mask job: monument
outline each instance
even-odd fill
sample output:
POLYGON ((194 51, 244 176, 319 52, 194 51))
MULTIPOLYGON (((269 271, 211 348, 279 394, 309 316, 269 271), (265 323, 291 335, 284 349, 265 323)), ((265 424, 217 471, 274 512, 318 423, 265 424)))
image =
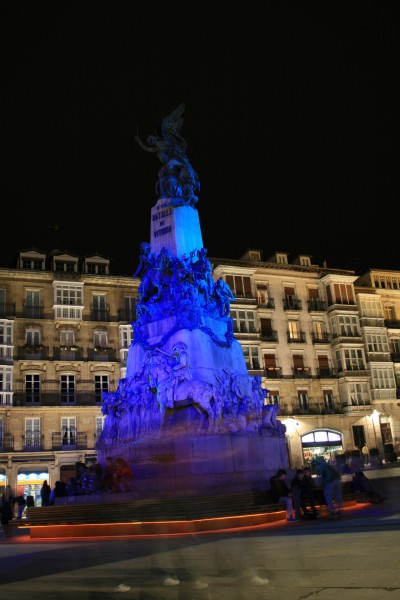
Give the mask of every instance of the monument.
POLYGON ((262 377, 249 375, 242 348, 234 336, 229 306, 235 299, 228 285, 221 279, 214 281, 210 262, 203 244, 198 211, 199 178, 186 156, 187 144, 181 134, 185 104, 181 105, 163 120, 157 134, 148 136, 146 145, 137 135, 136 140, 145 151, 157 153, 162 164, 156 185, 157 202, 150 212, 150 242, 141 243, 139 264, 133 276, 141 279, 132 342, 128 353, 126 377, 120 380, 116 391, 103 394, 104 427, 97 444, 99 462, 104 463, 107 456, 123 456, 132 466, 135 473, 135 488, 141 497, 244 491, 255 489, 266 489, 269 477, 279 468, 286 468, 288 464, 284 426, 276 417, 278 406, 267 404, 268 391, 262 386, 262 377))

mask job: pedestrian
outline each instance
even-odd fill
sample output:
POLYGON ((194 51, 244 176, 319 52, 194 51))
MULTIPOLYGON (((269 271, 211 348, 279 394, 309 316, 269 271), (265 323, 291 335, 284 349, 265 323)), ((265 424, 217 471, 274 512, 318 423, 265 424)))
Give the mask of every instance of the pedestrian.
POLYGON ((19 495, 16 499, 17 509, 17 518, 20 519, 22 518, 24 510, 26 506, 26 501, 23 495, 19 495))
POLYGON ((122 458, 120 457, 115 460, 116 468, 114 475, 114 492, 121 492, 121 486, 123 487, 123 491, 130 491, 129 482, 134 479, 133 472, 129 464, 122 458))
POLYGON ((51 488, 47 481, 48 480, 44 480, 40 492, 41 500, 41 504, 43 507, 48 506, 50 506, 50 498, 51 488))
POLYGON ((292 493, 286 483, 286 477, 287 473, 285 469, 279 469, 274 476, 270 478, 270 492, 272 501, 275 502, 284 503, 286 507, 286 518, 288 522, 296 522, 298 519, 294 517, 293 510, 293 502, 292 493))
POLYGON ((384 502, 385 498, 375 490, 370 481, 365 475, 361 469, 353 475, 353 486, 354 492, 359 493, 364 493, 367 495, 369 503, 377 503, 384 502))
POLYGON ((340 473, 331 465, 327 463, 323 457, 316 457, 313 462, 315 465, 315 472, 320 477, 324 495, 330 516, 339 516, 343 508, 342 485, 340 473))
POLYGON ((313 519, 317 518, 318 512, 315 505, 312 489, 303 469, 297 469, 295 476, 291 483, 291 490, 293 498, 293 502, 297 519, 313 519))
POLYGON ((101 488, 103 492, 112 492, 114 485, 114 475, 116 468, 116 466, 113 458, 109 456, 110 457, 106 457, 106 463, 105 465, 101 483, 101 488))
POLYGON ((16 500, 13 493, 10 485, 7 485, 4 492, 1 497, 0 504, 0 512, 1 516, 0 520, 6 539, 11 537, 11 528, 9 525, 9 521, 13 519, 14 513, 14 504, 16 500))
POLYGON ((364 466, 365 466, 369 465, 370 461, 369 453, 369 449, 367 445, 365 443, 361 450, 363 461, 364 466))

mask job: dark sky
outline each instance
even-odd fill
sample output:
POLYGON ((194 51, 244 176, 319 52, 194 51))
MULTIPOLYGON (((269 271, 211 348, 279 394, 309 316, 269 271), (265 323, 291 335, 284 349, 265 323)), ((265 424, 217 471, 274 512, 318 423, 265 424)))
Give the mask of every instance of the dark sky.
POLYGON ((140 241, 150 241, 150 210, 157 200, 154 188, 160 164, 156 156, 142 151, 134 140, 137 128, 143 141, 180 102, 186 103, 182 133, 188 144, 188 156, 201 181, 198 206, 204 243, 210 257, 238 258, 249 248, 262 249, 266 260, 275 250, 311 254, 316 263, 359 270, 370 267, 400 269, 399 238, 398 72, 398 21, 394 13, 396 2, 269 2, 193 1, 23 2, 3 0, 0 6, 2 70, 1 113, 1 211, 0 266, 11 266, 15 251, 32 246, 49 251, 56 247, 84 255, 98 251, 112 259, 112 273, 131 275, 137 267, 140 241), (51 226, 60 227, 59 241, 51 226))

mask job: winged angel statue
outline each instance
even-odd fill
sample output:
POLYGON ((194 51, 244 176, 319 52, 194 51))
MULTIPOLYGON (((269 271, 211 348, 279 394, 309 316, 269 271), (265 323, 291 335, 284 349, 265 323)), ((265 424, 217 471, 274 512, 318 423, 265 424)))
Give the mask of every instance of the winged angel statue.
POLYGON ((146 140, 148 145, 144 144, 137 134, 134 138, 143 150, 156 153, 162 164, 156 185, 156 192, 159 198, 166 198, 171 206, 177 206, 186 205, 195 206, 198 200, 196 193, 200 190, 200 184, 198 176, 192 167, 186 155, 187 144, 180 133, 183 123, 183 115, 186 103, 182 103, 169 115, 163 119, 160 127, 156 134, 149 135, 146 140))

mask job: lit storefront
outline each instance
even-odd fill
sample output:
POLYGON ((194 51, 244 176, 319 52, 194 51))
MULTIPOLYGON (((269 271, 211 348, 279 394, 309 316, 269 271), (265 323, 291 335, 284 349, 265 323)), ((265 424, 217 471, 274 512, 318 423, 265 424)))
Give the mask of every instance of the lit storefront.
POLYGON ((17 495, 22 496, 26 499, 29 496, 33 497, 35 507, 36 506, 41 506, 41 502, 40 491, 44 481, 47 480, 49 483, 49 474, 46 472, 31 472, 33 471, 25 472, 18 473, 17 480, 17 495))
POLYGON ((310 465, 313 459, 317 456, 323 456, 326 460, 331 462, 335 460, 335 455, 343 453, 343 441, 342 436, 340 433, 330 430, 315 430, 317 431, 310 432, 301 436, 302 451, 305 465, 310 465))

